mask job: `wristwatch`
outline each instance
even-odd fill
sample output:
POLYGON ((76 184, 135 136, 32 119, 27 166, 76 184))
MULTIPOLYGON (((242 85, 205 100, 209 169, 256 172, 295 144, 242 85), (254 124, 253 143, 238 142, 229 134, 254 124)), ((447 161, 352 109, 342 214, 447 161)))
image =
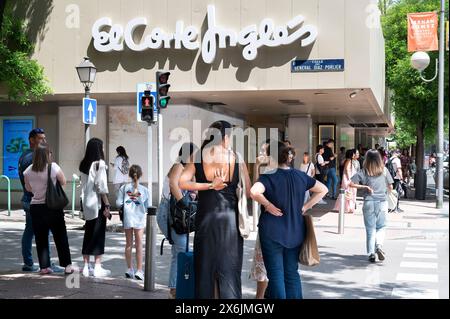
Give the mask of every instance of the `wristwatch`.
POLYGON ((211 183, 209 183, 208 189, 211 190, 213 189, 213 184, 211 183))

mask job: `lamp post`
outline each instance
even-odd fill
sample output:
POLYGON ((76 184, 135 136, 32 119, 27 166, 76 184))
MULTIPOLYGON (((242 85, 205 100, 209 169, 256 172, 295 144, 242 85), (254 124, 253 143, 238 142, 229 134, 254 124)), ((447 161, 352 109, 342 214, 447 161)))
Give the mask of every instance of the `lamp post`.
POLYGON ((437 209, 443 208, 443 161, 444 139, 444 80, 445 58, 444 59, 445 46, 445 0, 441 0, 440 17, 440 26, 439 49, 439 57, 436 61, 436 69, 435 76, 431 79, 425 79, 422 75, 423 70, 427 68, 430 62, 430 58, 428 54, 424 52, 417 52, 412 55, 411 62, 412 67, 419 71, 421 79, 426 82, 430 82, 434 80, 439 76, 438 93, 438 134, 437 157, 436 205, 437 209))
MULTIPOLYGON (((84 87, 85 91, 85 98, 90 98, 90 88, 95 80, 96 72, 96 68, 92 62, 90 61, 88 57, 84 57, 84 60, 76 68, 78 75, 80 81, 84 87)), ((90 138, 90 125, 85 123, 85 146, 90 138)))

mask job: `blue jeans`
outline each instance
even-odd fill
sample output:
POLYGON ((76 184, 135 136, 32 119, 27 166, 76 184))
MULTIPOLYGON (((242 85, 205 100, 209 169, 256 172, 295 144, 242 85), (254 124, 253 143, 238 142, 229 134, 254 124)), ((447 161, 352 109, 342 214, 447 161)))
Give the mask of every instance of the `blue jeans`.
POLYGON ((169 276, 169 283, 168 287, 171 288, 176 288, 177 272, 177 259, 178 253, 186 251, 186 247, 187 235, 185 234, 180 235, 176 233, 173 229, 171 229, 171 233, 172 239, 174 243, 172 246, 171 251, 172 254, 171 261, 169 276))
POLYGON ((335 167, 331 167, 328 172, 327 177, 326 185, 329 190, 330 194, 330 197, 337 197, 338 195, 338 189, 337 191, 338 183, 338 178, 336 174, 336 169, 335 167), (333 183, 333 189, 330 188, 332 181, 333 183))
POLYGON ((22 237, 22 252, 23 260, 24 264, 28 266, 32 266, 33 264, 32 246, 32 242, 34 237, 34 234, 32 224, 30 209, 30 203, 28 203, 22 202, 23 208, 26 214, 25 224, 25 228, 22 237))
POLYGON ((366 238, 367 252, 369 255, 375 253, 376 248, 381 248, 384 241, 385 233, 386 218, 386 214, 388 210, 388 201, 383 201, 372 200, 370 201, 364 201, 363 208, 364 222, 366 230, 366 238))
POLYGON ((293 248, 287 248, 267 237, 267 235, 260 231, 260 240, 262 253, 264 262, 267 272, 267 276, 269 280, 268 295, 269 299, 302 299, 302 293, 301 282, 298 270, 298 261, 300 249, 300 246, 293 248))

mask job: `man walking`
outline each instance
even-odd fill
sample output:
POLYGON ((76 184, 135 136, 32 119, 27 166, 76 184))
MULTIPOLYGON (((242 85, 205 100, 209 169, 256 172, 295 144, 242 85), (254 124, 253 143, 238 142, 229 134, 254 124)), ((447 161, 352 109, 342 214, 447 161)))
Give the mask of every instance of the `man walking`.
POLYGON ((324 161, 329 161, 329 169, 328 171, 326 185, 329 190, 329 197, 336 200, 338 195, 338 178, 336 172, 336 154, 334 154, 334 139, 329 139, 325 146, 325 150, 323 155, 324 161))
POLYGON ((394 181, 394 188, 397 192, 398 196, 397 201, 397 206, 395 210, 392 211, 400 213, 404 211, 403 210, 399 208, 399 204, 401 196, 402 191, 403 191, 402 187, 403 179, 402 168, 401 164, 400 155, 401 154, 400 150, 394 150, 392 154, 392 156, 389 160, 387 164, 388 171, 393 175, 394 181))

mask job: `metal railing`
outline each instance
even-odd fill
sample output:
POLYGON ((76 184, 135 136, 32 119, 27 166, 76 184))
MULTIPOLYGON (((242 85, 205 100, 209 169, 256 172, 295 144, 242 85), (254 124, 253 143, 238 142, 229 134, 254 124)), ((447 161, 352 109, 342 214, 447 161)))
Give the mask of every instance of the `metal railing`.
POLYGON ((4 179, 3 178, 7 180, 7 198, 8 216, 11 216, 11 183, 9 177, 5 175, 1 175, 0 178, 0 179, 4 179))

